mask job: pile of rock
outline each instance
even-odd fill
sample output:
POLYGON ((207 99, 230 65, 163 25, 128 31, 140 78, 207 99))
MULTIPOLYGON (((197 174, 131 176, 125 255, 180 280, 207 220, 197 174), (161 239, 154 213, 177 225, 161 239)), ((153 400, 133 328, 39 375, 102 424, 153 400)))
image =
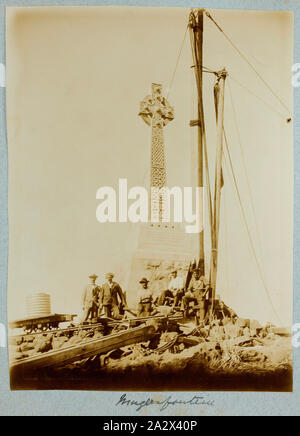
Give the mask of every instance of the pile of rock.
POLYGON ((187 367, 191 370, 202 367, 207 371, 229 372, 262 370, 272 369, 281 365, 292 365, 291 343, 278 335, 276 331, 282 336, 286 336, 288 332, 282 329, 278 330, 272 325, 261 326, 258 321, 239 318, 235 320, 226 319, 214 321, 212 325, 201 328, 190 327, 189 333, 184 325, 179 333, 166 331, 160 334, 160 339, 155 349, 149 349, 148 344, 139 344, 122 348, 123 354, 119 355, 118 359, 110 358, 106 363, 106 367, 101 369, 110 372, 145 370, 166 373, 172 373, 187 367))
POLYGON ((23 359, 23 358, 30 357, 53 350, 56 350, 77 344, 86 342, 86 341, 99 338, 103 336, 103 330, 101 326, 93 330, 86 330, 62 331, 43 333, 35 335, 27 335, 15 337, 10 337, 9 342, 10 342, 9 349, 9 356, 11 361, 23 359))
MULTIPOLYGON (((157 332, 153 338, 146 342, 122 347, 116 350, 111 350, 108 354, 96 356, 67 366, 70 368, 82 368, 86 370, 92 366, 94 370, 113 372, 135 371, 139 369, 165 373, 178 371, 187 367, 192 368, 204 367, 208 371, 232 371, 250 369, 254 367, 261 369, 286 364, 291 365, 291 342, 283 337, 289 334, 285 329, 279 329, 269 324, 263 327, 257 320, 224 318, 223 320, 216 320, 211 324, 203 327, 197 326, 193 323, 168 322, 168 317, 156 322, 157 326, 157 332)), ((11 340, 10 351, 10 360, 16 360, 67 347, 102 337, 105 333, 102 325, 94 329, 48 332, 35 335, 25 335, 11 340)))

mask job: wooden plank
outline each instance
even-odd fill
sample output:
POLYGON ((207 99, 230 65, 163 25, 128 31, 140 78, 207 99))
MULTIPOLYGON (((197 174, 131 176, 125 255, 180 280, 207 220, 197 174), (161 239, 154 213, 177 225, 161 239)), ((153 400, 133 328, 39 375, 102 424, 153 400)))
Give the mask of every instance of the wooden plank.
POLYGON ((75 361, 81 360, 100 353, 106 353, 111 350, 135 343, 142 342, 147 340, 154 336, 156 329, 153 325, 134 328, 83 343, 74 345, 63 349, 48 352, 42 355, 26 358, 19 361, 13 361, 10 366, 11 374, 18 375, 30 371, 34 371, 38 369, 62 365, 71 363, 75 361))

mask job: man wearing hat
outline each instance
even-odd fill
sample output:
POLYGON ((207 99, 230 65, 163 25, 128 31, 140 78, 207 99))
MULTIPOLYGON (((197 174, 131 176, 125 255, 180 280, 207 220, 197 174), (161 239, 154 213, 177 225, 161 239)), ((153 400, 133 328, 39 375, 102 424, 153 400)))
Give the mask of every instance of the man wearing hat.
POLYGON ((149 280, 148 279, 144 277, 138 282, 141 284, 141 288, 139 290, 137 294, 138 299, 137 316, 140 317, 144 317, 149 316, 151 315, 152 303, 152 292, 148 287, 149 280))
POLYGON ((209 290, 209 287, 205 277, 200 275, 199 269, 195 269, 193 272, 193 275, 189 284, 188 289, 183 298, 183 303, 186 314, 188 311, 190 301, 194 301, 198 307, 198 313, 199 319, 202 323, 205 319, 206 307, 206 295, 209 290))
POLYGON ((111 317, 115 319, 121 319, 120 312, 120 306, 126 306, 125 298, 121 288, 117 282, 113 281, 114 275, 113 273, 107 273, 105 277, 106 281, 102 286, 99 295, 99 311, 100 313, 103 307, 104 313, 106 317, 111 317))
POLYGON ((98 302, 98 294, 100 290, 100 289, 95 282, 98 276, 95 274, 91 274, 89 277, 91 281, 84 289, 82 297, 82 306, 84 315, 83 316, 83 321, 87 321, 89 317, 94 318, 97 316, 98 302))
POLYGON ((171 277, 170 281, 168 285, 168 289, 163 291, 160 296, 158 301, 158 305, 164 305, 166 297, 170 297, 174 298, 173 304, 172 306, 173 308, 177 306, 177 305, 184 293, 183 289, 184 287, 183 279, 177 275, 177 271, 176 269, 171 272, 171 277))

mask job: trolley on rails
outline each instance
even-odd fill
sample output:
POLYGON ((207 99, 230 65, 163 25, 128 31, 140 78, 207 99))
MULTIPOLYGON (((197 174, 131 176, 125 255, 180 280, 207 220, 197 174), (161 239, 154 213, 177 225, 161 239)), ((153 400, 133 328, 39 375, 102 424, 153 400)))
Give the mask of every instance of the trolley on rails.
POLYGON ((75 314, 51 314, 49 315, 33 317, 28 317, 10 322, 9 323, 9 327, 12 329, 18 329, 23 328, 25 333, 29 333, 41 331, 45 331, 57 329, 59 328, 60 323, 68 322, 72 322, 77 315, 75 314))

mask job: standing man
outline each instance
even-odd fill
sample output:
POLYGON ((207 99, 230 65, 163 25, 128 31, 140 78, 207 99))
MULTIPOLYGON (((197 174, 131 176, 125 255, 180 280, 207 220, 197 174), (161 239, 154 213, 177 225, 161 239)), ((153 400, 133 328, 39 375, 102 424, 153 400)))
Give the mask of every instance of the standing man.
POLYGON ((147 278, 143 278, 138 282, 141 284, 141 288, 139 290, 137 294, 138 299, 137 316, 140 317, 144 317, 149 316, 151 315, 152 303, 152 292, 148 287, 149 280, 147 278))
POLYGON ((177 270, 172 270, 171 275, 170 281, 168 285, 168 290, 163 291, 161 295, 160 296, 158 303, 160 305, 164 305, 165 299, 167 297, 173 297, 174 299, 173 303, 172 308, 176 307, 177 305, 184 293, 183 288, 184 290, 184 286, 183 279, 177 275, 177 270))
POLYGON ((124 295, 120 286, 118 283, 113 281, 114 273, 107 273, 105 277, 107 281, 103 285, 100 291, 99 296, 99 313, 104 307, 104 313, 106 317, 111 317, 115 319, 120 319, 120 305, 126 306, 124 295))
POLYGON ((89 317, 93 318, 97 317, 98 301, 98 294, 100 290, 100 289, 96 283, 95 283, 98 276, 95 274, 91 274, 89 277, 91 281, 84 289, 82 297, 82 306, 84 315, 83 316, 83 321, 88 321, 89 317))
POLYGON ((198 307, 198 311, 199 321, 203 322, 205 318, 206 308, 205 306, 206 302, 206 295, 209 289, 208 285, 204 276, 200 276, 199 269, 195 269, 189 285, 188 289, 183 298, 183 303, 186 315, 188 313, 189 303, 192 301, 196 302, 198 307))

